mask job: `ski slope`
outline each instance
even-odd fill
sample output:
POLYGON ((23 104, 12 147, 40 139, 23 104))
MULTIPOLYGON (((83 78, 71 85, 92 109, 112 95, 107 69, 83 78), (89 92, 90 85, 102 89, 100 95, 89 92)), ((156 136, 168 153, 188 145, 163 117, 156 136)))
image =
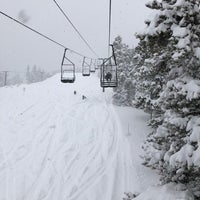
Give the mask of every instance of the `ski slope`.
MULTIPOLYGON (((135 121, 134 127, 137 130, 132 130, 131 136, 127 136, 125 129, 127 121, 124 121, 127 111, 122 111, 111 104, 112 90, 107 90, 103 94, 99 84, 99 79, 95 76, 85 78, 78 74, 75 84, 66 84, 60 83, 60 77, 57 75, 47 80, 36 84, 0 88, 0 93, 0 200, 121 200, 124 196, 124 192, 128 192, 132 191, 139 192, 159 181, 149 171, 140 165, 141 161, 139 160, 140 148, 144 135, 139 136, 137 131, 146 133, 150 130, 141 130, 145 123, 139 124, 135 121), (85 95, 87 98, 83 100, 81 95, 85 95), (73 95, 75 89, 77 94, 73 95)), ((145 114, 138 113, 141 117, 145 114)))

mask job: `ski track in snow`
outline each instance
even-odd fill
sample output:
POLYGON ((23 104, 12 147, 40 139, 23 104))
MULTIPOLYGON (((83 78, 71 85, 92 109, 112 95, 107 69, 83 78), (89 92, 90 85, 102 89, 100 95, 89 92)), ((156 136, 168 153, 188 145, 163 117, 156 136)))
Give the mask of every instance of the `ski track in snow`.
POLYGON ((123 136, 119 120, 110 101, 110 92, 103 93, 99 87, 98 79, 94 76, 89 79, 78 77, 78 83, 66 85, 59 83, 59 76, 55 76, 46 81, 28 86, 21 86, 13 89, 9 88, 3 88, 0 91, 5 94, 0 106, 3 111, 0 117, 4 122, 0 125, 1 130, 0 137, 0 178, 6 181, 0 181, 0 199, 5 200, 98 200, 102 199, 107 200, 117 200, 122 199, 124 192, 133 188, 133 182, 131 177, 132 163, 130 149, 127 139, 123 136), (88 98, 85 100, 81 100, 81 94, 85 94, 88 98), (3 113, 8 115, 7 120, 3 117, 3 113), (72 94, 74 90, 77 90, 77 95, 72 94), (7 100, 7 108, 3 106, 7 100))

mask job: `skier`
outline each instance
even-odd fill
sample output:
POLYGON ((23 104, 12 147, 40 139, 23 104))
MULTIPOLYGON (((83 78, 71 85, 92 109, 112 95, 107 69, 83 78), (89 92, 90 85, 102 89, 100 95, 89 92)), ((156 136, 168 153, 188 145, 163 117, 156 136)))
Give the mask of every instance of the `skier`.
POLYGON ((82 95, 82 100, 86 99, 86 96, 82 95))

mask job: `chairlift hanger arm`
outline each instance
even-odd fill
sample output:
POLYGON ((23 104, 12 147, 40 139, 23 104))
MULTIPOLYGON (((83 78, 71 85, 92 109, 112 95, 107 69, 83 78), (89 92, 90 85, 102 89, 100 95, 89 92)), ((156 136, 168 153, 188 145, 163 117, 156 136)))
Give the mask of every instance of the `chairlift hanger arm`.
POLYGON ((86 57, 84 55, 83 59, 82 66, 84 66, 85 60, 86 57))
POLYGON ((86 61, 86 58, 88 57, 84 57, 82 66, 84 66, 84 64, 88 66, 89 68, 91 66, 91 62, 89 65, 86 61))
POLYGON ((92 64, 92 58, 89 65, 90 67, 92 64))
POLYGON ((72 65, 75 66, 75 64, 68 58, 67 58, 66 54, 68 49, 69 50, 71 49, 65 48, 64 51, 62 62, 62 66, 68 66, 72 65), (64 64, 64 60, 66 59, 69 63, 68 64, 64 64))
POLYGON ((65 58, 70 64, 75 65, 70 59, 66 57, 66 51, 69 49, 66 49, 64 54, 65 56, 65 58))
POLYGON ((61 69, 64 63, 65 56, 67 49, 66 47, 64 50, 64 52, 63 57, 61 65, 61 69))
POLYGON ((112 48, 112 55, 114 59, 115 65, 117 65, 116 58, 114 50, 114 48, 113 44, 110 44, 110 45, 112 48))

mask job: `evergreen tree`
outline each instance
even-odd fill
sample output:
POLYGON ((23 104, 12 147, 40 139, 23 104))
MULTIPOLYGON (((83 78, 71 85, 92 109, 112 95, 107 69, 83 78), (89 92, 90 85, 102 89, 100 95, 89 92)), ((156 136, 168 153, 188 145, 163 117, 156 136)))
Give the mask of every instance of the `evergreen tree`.
POLYGON ((119 35, 118 37, 116 37, 113 44, 114 46, 116 57, 118 68, 118 87, 114 90, 115 92, 113 99, 114 103, 120 105, 122 105, 131 106, 135 95, 135 83, 133 78, 134 60, 133 58, 135 53, 134 50, 129 48, 127 44, 122 43, 122 39, 119 35))
POLYGON ((0 87, 4 86, 4 78, 3 73, 0 73, 0 87))
POLYGON ((31 67, 27 66, 26 73, 26 81, 27 83, 31 83, 31 77, 30 72, 30 68, 31 67))
POLYGON ((30 67, 28 65, 26 72, 26 79, 27 83, 33 83, 45 80, 45 79, 50 77, 50 74, 46 73, 45 71, 40 69, 39 67, 38 70, 36 65, 34 65, 30 71, 30 67))
MULTIPOLYGON (((168 72, 169 60, 172 54, 171 51, 167 51, 171 43, 170 39, 172 32, 169 27, 170 27, 165 16, 164 12, 155 17, 152 21, 147 21, 145 22, 147 26, 144 32, 136 35, 136 37, 140 40, 138 45, 136 48, 136 52, 138 56, 138 60, 135 71, 136 83, 137 83, 136 88, 137 86, 136 95, 136 106, 144 109, 148 112, 152 112, 152 107, 160 110, 159 108, 154 107, 154 101, 158 99, 163 87, 166 83, 168 72)), ((147 7, 158 10, 162 10, 163 8, 161 3, 154 1, 151 3, 147 4, 147 7)))
MULTIPOLYGON (((154 131, 148 136, 146 144, 144 148, 146 152, 145 161, 146 165, 159 170, 164 182, 178 182, 186 184, 194 193, 196 197, 200 197, 200 187, 199 183, 200 179, 200 121, 200 110, 199 108, 200 102, 200 18, 199 1, 189 0, 163 0, 159 2, 155 0, 148 4, 148 7, 160 10, 156 15, 155 19, 149 23, 147 31, 144 35, 145 41, 142 43, 148 43, 148 31, 156 34, 161 33, 165 36, 164 45, 159 46, 159 52, 156 52, 156 58, 155 53, 147 59, 153 59, 152 66, 154 68, 159 57, 164 58, 165 64, 163 70, 157 72, 160 78, 162 76, 164 80, 161 89, 152 103, 158 106, 162 111, 164 115, 160 115, 160 119, 155 122, 154 131)), ((147 93, 149 98, 151 84, 151 80, 149 86, 147 93)), ((142 67, 138 67, 140 73, 142 67)), ((144 77, 149 81, 148 76, 144 77)), ((149 71, 149 65, 146 70, 149 71)), ((143 60, 145 64, 146 59, 143 60)))
POLYGON ((12 85, 21 84, 23 82, 22 79, 19 74, 15 73, 14 73, 10 79, 8 81, 8 85, 12 85))

